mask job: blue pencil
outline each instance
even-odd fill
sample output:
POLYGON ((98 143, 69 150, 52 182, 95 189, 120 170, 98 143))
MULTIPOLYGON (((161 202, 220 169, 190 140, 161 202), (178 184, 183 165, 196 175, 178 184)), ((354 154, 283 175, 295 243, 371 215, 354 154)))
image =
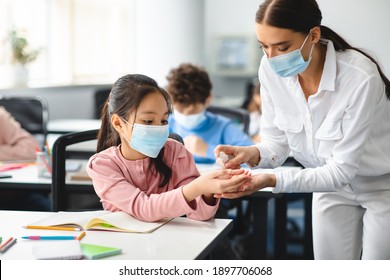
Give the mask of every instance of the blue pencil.
POLYGON ((78 237, 76 236, 23 236, 22 239, 35 240, 74 240, 78 237))

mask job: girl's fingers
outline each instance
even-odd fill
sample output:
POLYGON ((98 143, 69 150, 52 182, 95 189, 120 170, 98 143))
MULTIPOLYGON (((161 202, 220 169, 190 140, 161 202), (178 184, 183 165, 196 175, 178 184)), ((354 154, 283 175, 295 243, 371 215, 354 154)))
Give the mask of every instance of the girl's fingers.
POLYGON ((251 190, 246 191, 232 192, 218 194, 214 194, 215 199, 216 198, 220 198, 233 199, 238 198, 252 194, 255 191, 251 190))
POLYGON ((242 186, 247 184, 251 182, 252 178, 250 176, 243 174, 228 180, 227 180, 224 182, 222 182, 220 187, 221 191, 219 192, 235 192, 240 191, 240 189, 242 186))
POLYGON ((223 170, 218 170, 221 172, 216 172, 212 174, 213 178, 224 179, 229 179, 234 176, 237 175, 244 174, 245 172, 245 170, 241 169, 233 169, 235 170, 229 169, 221 169, 223 170))

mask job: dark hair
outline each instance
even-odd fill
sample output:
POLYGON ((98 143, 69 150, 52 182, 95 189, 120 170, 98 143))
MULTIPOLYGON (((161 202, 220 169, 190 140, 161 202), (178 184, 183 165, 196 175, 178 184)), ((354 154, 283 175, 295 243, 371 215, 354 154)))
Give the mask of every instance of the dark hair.
POLYGON ((319 26, 321 30, 321 37, 329 40, 333 42, 336 51, 343 51, 350 49, 360 52, 372 61, 376 66, 381 78, 384 82, 388 99, 390 99, 390 82, 383 72, 379 64, 375 60, 375 59, 360 49, 353 47, 348 43, 339 35, 331 29, 325 26, 321 25, 322 18, 322 14, 316 1, 314 0, 265 0, 259 7, 256 13, 256 17, 255 19, 257 23, 264 23, 275 27, 293 30, 297 32, 300 32, 306 35, 314 27, 319 26))
MULTIPOLYGON (((159 92, 165 98, 169 113, 172 113, 172 106, 170 98, 167 92, 159 86, 155 80, 144 75, 138 74, 128 74, 118 79, 113 86, 109 95, 103 107, 101 114, 102 123, 98 135, 97 152, 102 151, 112 146, 118 146, 121 142, 120 136, 111 124, 111 116, 115 114, 124 119, 128 119, 128 118, 132 111, 136 113, 140 103, 149 94, 159 92)), ((162 149, 156 158, 151 160, 151 164, 148 169, 155 175, 159 175, 163 177, 160 187, 165 186, 170 180, 172 173, 171 168, 165 163, 163 158, 164 152, 164 147, 162 149)))
POLYGON ((205 103, 207 99, 211 94, 212 85, 209 76, 207 72, 204 68, 188 63, 184 63, 175 68, 171 69, 167 77, 168 82, 167 89, 168 93, 171 95, 173 102, 182 103, 180 104, 189 105, 197 103, 205 103))

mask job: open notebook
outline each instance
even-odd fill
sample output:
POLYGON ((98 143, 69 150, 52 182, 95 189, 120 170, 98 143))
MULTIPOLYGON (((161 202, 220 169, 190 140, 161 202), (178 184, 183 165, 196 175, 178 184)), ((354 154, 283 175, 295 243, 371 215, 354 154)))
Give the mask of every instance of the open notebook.
POLYGON ((61 227, 77 230, 94 230, 117 231, 122 232, 145 233, 150 233, 168 222, 171 219, 166 219, 156 222, 146 222, 138 220, 124 212, 113 212, 101 210, 97 211, 73 212, 60 212, 53 214, 48 217, 25 226, 26 228, 61 227))

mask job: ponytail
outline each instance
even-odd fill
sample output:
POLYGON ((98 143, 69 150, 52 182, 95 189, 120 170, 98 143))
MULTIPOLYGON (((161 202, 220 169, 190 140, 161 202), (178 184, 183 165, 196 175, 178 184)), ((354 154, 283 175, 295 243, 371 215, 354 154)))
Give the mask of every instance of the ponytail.
POLYGON ((376 66, 381 78, 385 85, 385 90, 387 98, 390 100, 390 82, 388 78, 386 77, 377 61, 371 56, 369 55, 365 52, 360 49, 353 47, 348 43, 340 36, 335 32, 331 29, 325 26, 322 25, 320 26, 321 30, 321 37, 322 37, 329 40, 333 42, 336 51, 344 51, 348 49, 351 49, 361 53, 362 54, 371 60, 376 66))
POLYGON ((104 105, 101 112, 101 127, 98 133, 97 140, 98 138, 97 148, 97 152, 100 152, 112 146, 118 146, 120 143, 120 138, 117 131, 113 128, 109 119, 110 115, 108 112, 109 100, 108 98, 104 105))

